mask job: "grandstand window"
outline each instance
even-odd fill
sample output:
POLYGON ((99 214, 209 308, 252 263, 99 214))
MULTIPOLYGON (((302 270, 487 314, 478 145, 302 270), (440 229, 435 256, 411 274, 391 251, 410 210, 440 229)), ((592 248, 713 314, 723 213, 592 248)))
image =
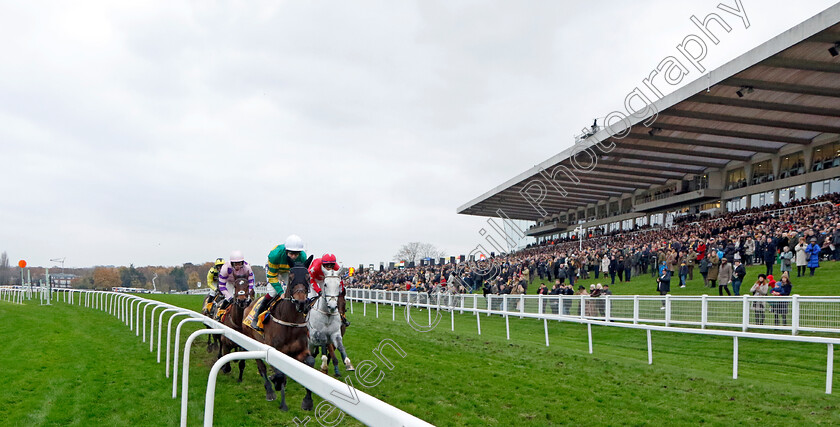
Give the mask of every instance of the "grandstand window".
POLYGON ((772 171, 772 162, 769 160, 764 161, 753 164, 752 169, 752 175, 751 184, 754 185, 770 181, 772 181, 774 178, 772 171))
POLYGON ((726 207, 728 212, 732 212, 748 208, 747 207, 747 196, 741 196, 743 197, 728 200, 726 203, 726 207))
POLYGON ((650 220, 650 224, 651 226, 662 225, 664 221, 664 214, 662 213, 659 213, 651 215, 650 220))
POLYGON ((795 200, 804 199, 806 196, 806 185, 800 185, 781 189, 779 191, 779 203, 783 204, 795 200))
POLYGON ((621 202, 622 208, 621 206, 622 212, 623 213, 630 212, 632 208, 632 199, 630 198, 626 198, 628 199, 623 199, 621 202))
POLYGON ((767 192, 757 193, 751 195, 751 207, 754 208, 772 204, 775 203, 774 196, 774 191, 769 191, 767 192))
POLYGON ((729 190, 740 188, 746 186, 746 181, 744 169, 743 167, 728 171, 727 174, 726 185, 726 189, 729 190))
POLYGON ((796 153, 784 156, 781 160, 780 175, 781 179, 799 175, 805 173, 803 152, 796 153))
POLYGON ((648 223, 648 218, 645 214, 645 216, 642 216, 635 219, 635 223, 637 227, 642 227, 647 225, 648 223))
POLYGON ((715 209, 719 209, 721 205, 720 202, 715 202, 711 203, 706 203, 700 206, 700 210, 701 212, 714 210, 715 209))
POLYGON ((631 219, 626 220, 622 221, 622 230, 632 230, 633 228, 633 220, 631 219))
POLYGON ((704 174, 705 175, 700 175, 696 176, 690 181, 688 190, 693 191, 708 188, 708 175, 704 174))
POLYGON ((840 166, 840 142, 835 142, 835 143, 824 145, 815 149, 813 159, 812 171, 817 171, 839 166, 840 166))
POLYGON ((618 213, 619 206, 617 201, 614 201, 609 203, 609 210, 610 214, 614 214, 618 213))
POLYGON ((587 208, 586 213, 587 218, 591 218, 596 217, 596 211, 595 207, 591 207, 593 208, 587 208))
POLYGON ((825 194, 834 193, 840 192, 840 178, 834 178, 834 179, 815 182, 811 184, 811 196, 812 198, 821 196, 825 194))
POLYGON ((606 205, 599 205, 597 208, 597 216, 600 218, 606 217, 606 205))

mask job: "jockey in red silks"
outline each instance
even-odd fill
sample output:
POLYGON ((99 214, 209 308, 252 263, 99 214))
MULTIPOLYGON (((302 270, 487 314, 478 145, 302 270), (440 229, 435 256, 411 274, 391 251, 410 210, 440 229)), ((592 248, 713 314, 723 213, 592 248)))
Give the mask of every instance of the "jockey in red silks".
MULTIPOLYGON (((309 267, 310 283, 311 287, 309 295, 310 298, 314 297, 320 294, 325 278, 324 270, 330 270, 339 271, 340 267, 334 254, 326 253, 320 259, 316 259, 311 263, 309 267)), ((340 312, 342 322, 345 326, 349 326, 349 322, 348 322, 342 309, 340 312)), ((341 283, 340 292, 343 293, 345 289, 345 285, 342 279, 341 283)))

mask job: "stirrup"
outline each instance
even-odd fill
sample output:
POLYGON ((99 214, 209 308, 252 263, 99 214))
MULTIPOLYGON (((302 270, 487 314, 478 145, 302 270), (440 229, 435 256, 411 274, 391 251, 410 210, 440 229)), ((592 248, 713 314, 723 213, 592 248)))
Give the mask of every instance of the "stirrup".
POLYGON ((252 322, 252 328, 257 331, 259 332, 263 332, 264 330, 264 318, 266 313, 260 313, 262 314, 257 314, 256 318, 252 322))

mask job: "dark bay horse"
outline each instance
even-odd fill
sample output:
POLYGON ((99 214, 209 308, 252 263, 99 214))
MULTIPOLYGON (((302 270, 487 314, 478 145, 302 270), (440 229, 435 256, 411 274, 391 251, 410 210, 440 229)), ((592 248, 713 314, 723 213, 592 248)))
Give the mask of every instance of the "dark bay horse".
MULTIPOLYGON (((214 320, 219 304, 224 297, 224 296, 220 291, 216 291, 215 296, 212 300, 208 309, 207 304, 207 299, 204 299, 201 314, 214 320)), ((220 347, 220 339, 218 334, 209 334, 207 341, 207 352, 209 353, 220 347)), ((205 326, 205 328, 210 328, 209 326, 205 326)))
MULTIPOLYGON (((238 279, 234 286, 234 303, 227 308, 227 312, 222 319, 223 324, 239 332, 243 332, 243 327, 242 323, 245 316, 245 311, 252 301, 247 279, 238 279)), ((222 336, 220 342, 218 358, 220 358, 234 350, 242 349, 238 345, 224 336, 222 336)), ((239 373, 238 382, 242 382, 243 374, 245 366, 245 360, 239 360, 239 373)), ((231 373, 231 367, 229 362, 222 367, 222 372, 227 373, 231 373)))
MULTIPOLYGON (((274 297, 279 301, 273 301, 270 306, 268 314, 264 322, 264 336, 249 327, 243 327, 243 333, 258 341, 269 345, 281 352, 309 366, 314 368, 314 359, 309 350, 306 323, 306 315, 310 308, 310 302, 307 298, 309 291, 309 276, 307 268, 311 261, 311 257, 305 264, 298 263, 290 270, 288 283, 283 295, 274 297)), ((288 410, 285 400, 286 375, 275 368, 275 373, 269 380, 265 363, 261 360, 257 359, 258 370, 263 378, 266 391, 266 400, 271 401, 277 399, 273 389, 281 391, 281 399, 280 410, 284 411, 288 410)), ((307 389, 306 394, 302 402, 301 409, 309 411, 313 409, 313 401, 311 395, 311 391, 307 389)), ((257 302, 248 307, 249 312, 257 302)))

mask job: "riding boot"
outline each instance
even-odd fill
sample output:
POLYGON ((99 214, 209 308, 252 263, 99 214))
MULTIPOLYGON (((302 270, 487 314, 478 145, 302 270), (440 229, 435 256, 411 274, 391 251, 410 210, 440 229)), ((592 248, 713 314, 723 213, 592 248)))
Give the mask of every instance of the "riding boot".
POLYGON ((342 326, 343 324, 345 327, 349 327, 350 326, 350 322, 347 319, 345 314, 340 314, 342 326))
POLYGON ((230 300, 226 299, 224 299, 221 303, 216 313, 215 318, 216 321, 220 321, 221 317, 230 304, 231 302, 230 300))
POLYGON ((259 306, 255 309, 257 323, 252 322, 253 328, 258 331, 263 331, 263 325, 264 319, 263 312, 266 311, 272 299, 268 294, 262 300, 259 306))

